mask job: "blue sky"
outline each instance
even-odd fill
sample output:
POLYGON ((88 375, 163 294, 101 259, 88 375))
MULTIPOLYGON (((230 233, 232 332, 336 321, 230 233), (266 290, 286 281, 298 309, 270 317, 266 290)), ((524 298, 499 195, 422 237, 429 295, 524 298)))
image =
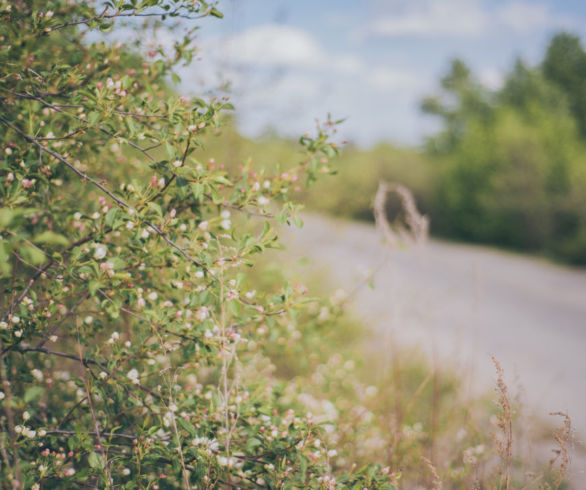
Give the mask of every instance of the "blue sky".
POLYGON ((314 127, 314 118, 323 119, 330 111, 335 118, 348 118, 341 129, 342 136, 363 146, 385 141, 403 144, 420 144, 438 123, 419 111, 419 102, 423 96, 434 92, 451 59, 458 56, 469 65, 478 79, 490 87, 497 88, 517 57, 534 64, 539 62, 552 35, 563 29, 582 36, 586 35, 586 0, 520 0, 366 0, 362 1, 324 0, 220 0, 220 8, 226 16, 220 21, 206 19, 200 32, 201 59, 184 73, 183 90, 193 92, 230 81, 230 94, 237 107, 237 117, 241 131, 250 136, 260 135, 269 126, 286 135, 296 136, 314 127))

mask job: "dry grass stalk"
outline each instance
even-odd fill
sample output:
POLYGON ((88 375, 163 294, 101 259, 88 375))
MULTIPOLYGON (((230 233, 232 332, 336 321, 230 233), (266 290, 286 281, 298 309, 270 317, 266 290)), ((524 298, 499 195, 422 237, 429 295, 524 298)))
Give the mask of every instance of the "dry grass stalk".
POLYGON ((426 465, 429 470, 433 478, 432 485, 433 483, 432 490, 442 490, 443 485, 436 468, 432 463, 430 460, 423 456, 421 456, 421 458, 426 465))
POLYGON ((429 224, 429 219, 418 211, 414 197, 410 190, 402 184, 381 182, 379 186, 373 202, 374 215, 376 226, 391 246, 401 245, 407 242, 422 243, 428 238, 429 224), (396 193, 400 200, 405 217, 405 221, 406 227, 399 224, 391 224, 388 219, 386 209, 387 194, 391 192, 396 193))
POLYGON ((554 458, 550 462, 550 469, 553 469, 555 463, 559 461, 559 465, 557 473, 554 479, 554 484, 556 489, 560 487, 563 483, 570 464, 569 449, 572 432, 571 420, 566 412, 553 412, 549 415, 564 417, 563 425, 555 430, 553 435, 554 439, 558 445, 558 448, 554 450, 555 454, 554 458))
POLYGON ((504 464, 504 469, 501 468, 500 483, 500 488, 510 489, 511 479, 512 453, 513 436, 512 431, 512 410, 509 399, 507 386, 504 381, 504 370, 496 358, 493 355, 491 358, 494 364, 497 374, 497 385, 496 390, 498 394, 498 398, 497 402, 500 408, 500 412, 498 415, 498 426, 502 434, 502 439, 495 436, 495 443, 500 457, 504 464))

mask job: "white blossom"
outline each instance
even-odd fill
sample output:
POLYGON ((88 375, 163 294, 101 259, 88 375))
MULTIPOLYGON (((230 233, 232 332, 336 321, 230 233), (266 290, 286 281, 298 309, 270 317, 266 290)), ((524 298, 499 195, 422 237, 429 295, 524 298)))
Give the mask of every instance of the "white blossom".
POLYGON ((96 244, 95 247, 94 256, 97 260, 101 260, 102 259, 106 256, 107 252, 107 248, 105 245, 101 244, 96 244))
POLYGON ((139 382, 139 373, 137 369, 133 368, 128 372, 127 376, 134 384, 138 384, 139 382))
POLYGON ((209 311, 205 306, 201 308, 200 308, 196 314, 196 318, 200 321, 203 321, 209 317, 209 311))
POLYGON ((197 437, 193 439, 192 444, 193 446, 200 447, 205 450, 209 454, 218 451, 219 447, 219 444, 216 439, 210 439, 206 437, 197 437))

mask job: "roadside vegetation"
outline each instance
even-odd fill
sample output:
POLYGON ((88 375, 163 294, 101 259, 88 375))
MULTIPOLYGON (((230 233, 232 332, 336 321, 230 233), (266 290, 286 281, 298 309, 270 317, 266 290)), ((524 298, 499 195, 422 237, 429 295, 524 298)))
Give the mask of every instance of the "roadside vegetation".
MULTIPOLYGON (((336 124, 328 120, 295 144, 279 141, 254 146, 223 125, 232 106, 225 97, 181 97, 171 89, 177 65, 191 62, 195 25, 223 16, 212 3, 175 0, 126 1, 0 0, 0 235, 0 483, 15 489, 112 488, 143 489, 202 488, 442 488, 513 488, 524 485, 560 488, 567 465, 568 425, 554 439, 560 457, 550 465, 530 461, 516 448, 516 413, 499 368, 497 403, 459 398, 458 377, 429 366, 413 353, 393 353, 390 364, 364 363, 363 325, 345 314, 341 294, 319 299, 310 287, 258 257, 278 246, 278 224, 300 225, 299 211, 306 185, 334 172, 339 145, 332 138, 336 124), (141 54, 132 42, 132 29, 160 29, 167 24, 186 33, 170 50, 141 54), (111 45, 87 32, 122 29, 129 40, 111 45)), ((434 181, 413 170, 411 186, 423 194, 434 181)), ((419 154, 396 150, 419 166, 419 154)))

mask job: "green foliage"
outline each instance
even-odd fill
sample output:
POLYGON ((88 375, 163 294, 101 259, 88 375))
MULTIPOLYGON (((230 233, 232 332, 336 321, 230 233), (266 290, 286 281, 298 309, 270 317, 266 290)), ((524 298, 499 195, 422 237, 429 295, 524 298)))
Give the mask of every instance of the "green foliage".
MULTIPOLYGON (((431 218, 431 233, 453 239, 498 245, 514 249, 543 254, 569 263, 586 264, 586 163, 586 141, 583 135, 583 89, 582 60, 586 55, 575 37, 562 33, 553 39, 541 66, 531 68, 518 59, 500 90, 491 91, 480 84, 462 61, 454 61, 441 81, 439 94, 423 99, 423 111, 442 119, 442 129, 427 141, 425 152, 383 144, 367 150, 347 146, 333 169, 327 163, 317 162, 317 173, 338 173, 337 179, 321 179, 308 194, 296 186, 310 208, 352 218, 372 220, 371 203, 380 180, 399 182, 411 188, 421 210, 431 218)), ((231 127, 225 135, 230 144, 224 146, 207 139, 204 155, 222 155, 223 160, 236 161, 253 152, 258 154, 258 163, 277 170, 297 150, 291 142, 273 137, 254 142, 242 137, 231 127)), ((390 200, 389 214, 392 218, 398 207, 390 200)))
POLYGON ((434 232, 455 238, 502 245, 517 249, 545 253, 575 263, 586 263, 586 212, 584 192, 584 157, 585 143, 580 134, 582 124, 579 106, 582 87, 572 81, 580 77, 581 63, 568 61, 585 55, 575 37, 560 34, 552 41, 542 68, 529 68, 519 61, 507 78, 504 87, 495 94, 483 88, 456 62, 442 84, 444 95, 426 101, 422 108, 444 120, 444 131, 429 140, 429 152, 437 161, 439 176, 433 206, 430 210, 434 232), (446 85, 445 80, 459 80, 446 85))
POLYGON ((582 137, 586 136, 586 88, 583 83, 586 76, 586 54, 578 37, 567 33, 562 33, 555 36, 548 47, 542 67, 544 76, 565 94, 571 111, 576 120, 582 137))
POLYGON ((282 398, 283 386, 270 367, 271 343, 263 341, 266 332, 284 337, 302 320, 308 330, 325 328, 308 312, 304 291, 280 284, 253 293, 249 274, 258 254, 278 245, 273 222, 299 223, 298 206, 291 198, 299 182, 313 182, 322 172, 320 166, 338 152, 328 138, 334 124, 328 120, 314 137, 301 137, 298 163, 284 162, 282 171, 261 170, 250 161, 238 166, 202 158, 201 148, 206 134, 218 132, 224 111, 232 109, 227 99, 181 98, 168 89, 167 79, 174 79, 174 67, 192 59, 192 36, 177 42, 171 52, 157 51, 147 60, 133 50, 133 42, 110 44, 88 34, 90 30, 112 31, 124 25, 129 39, 133 28, 148 29, 181 22, 193 26, 195 18, 222 16, 212 3, 177 0, 126 0, 101 2, 54 0, 0 1, 0 152, 0 285, 1 289, 0 352, 0 415, 1 481, 8 486, 27 488, 212 488, 236 486, 240 488, 394 488, 388 470, 374 464, 358 469, 350 463, 333 467, 327 449, 318 445, 325 428, 282 398))

